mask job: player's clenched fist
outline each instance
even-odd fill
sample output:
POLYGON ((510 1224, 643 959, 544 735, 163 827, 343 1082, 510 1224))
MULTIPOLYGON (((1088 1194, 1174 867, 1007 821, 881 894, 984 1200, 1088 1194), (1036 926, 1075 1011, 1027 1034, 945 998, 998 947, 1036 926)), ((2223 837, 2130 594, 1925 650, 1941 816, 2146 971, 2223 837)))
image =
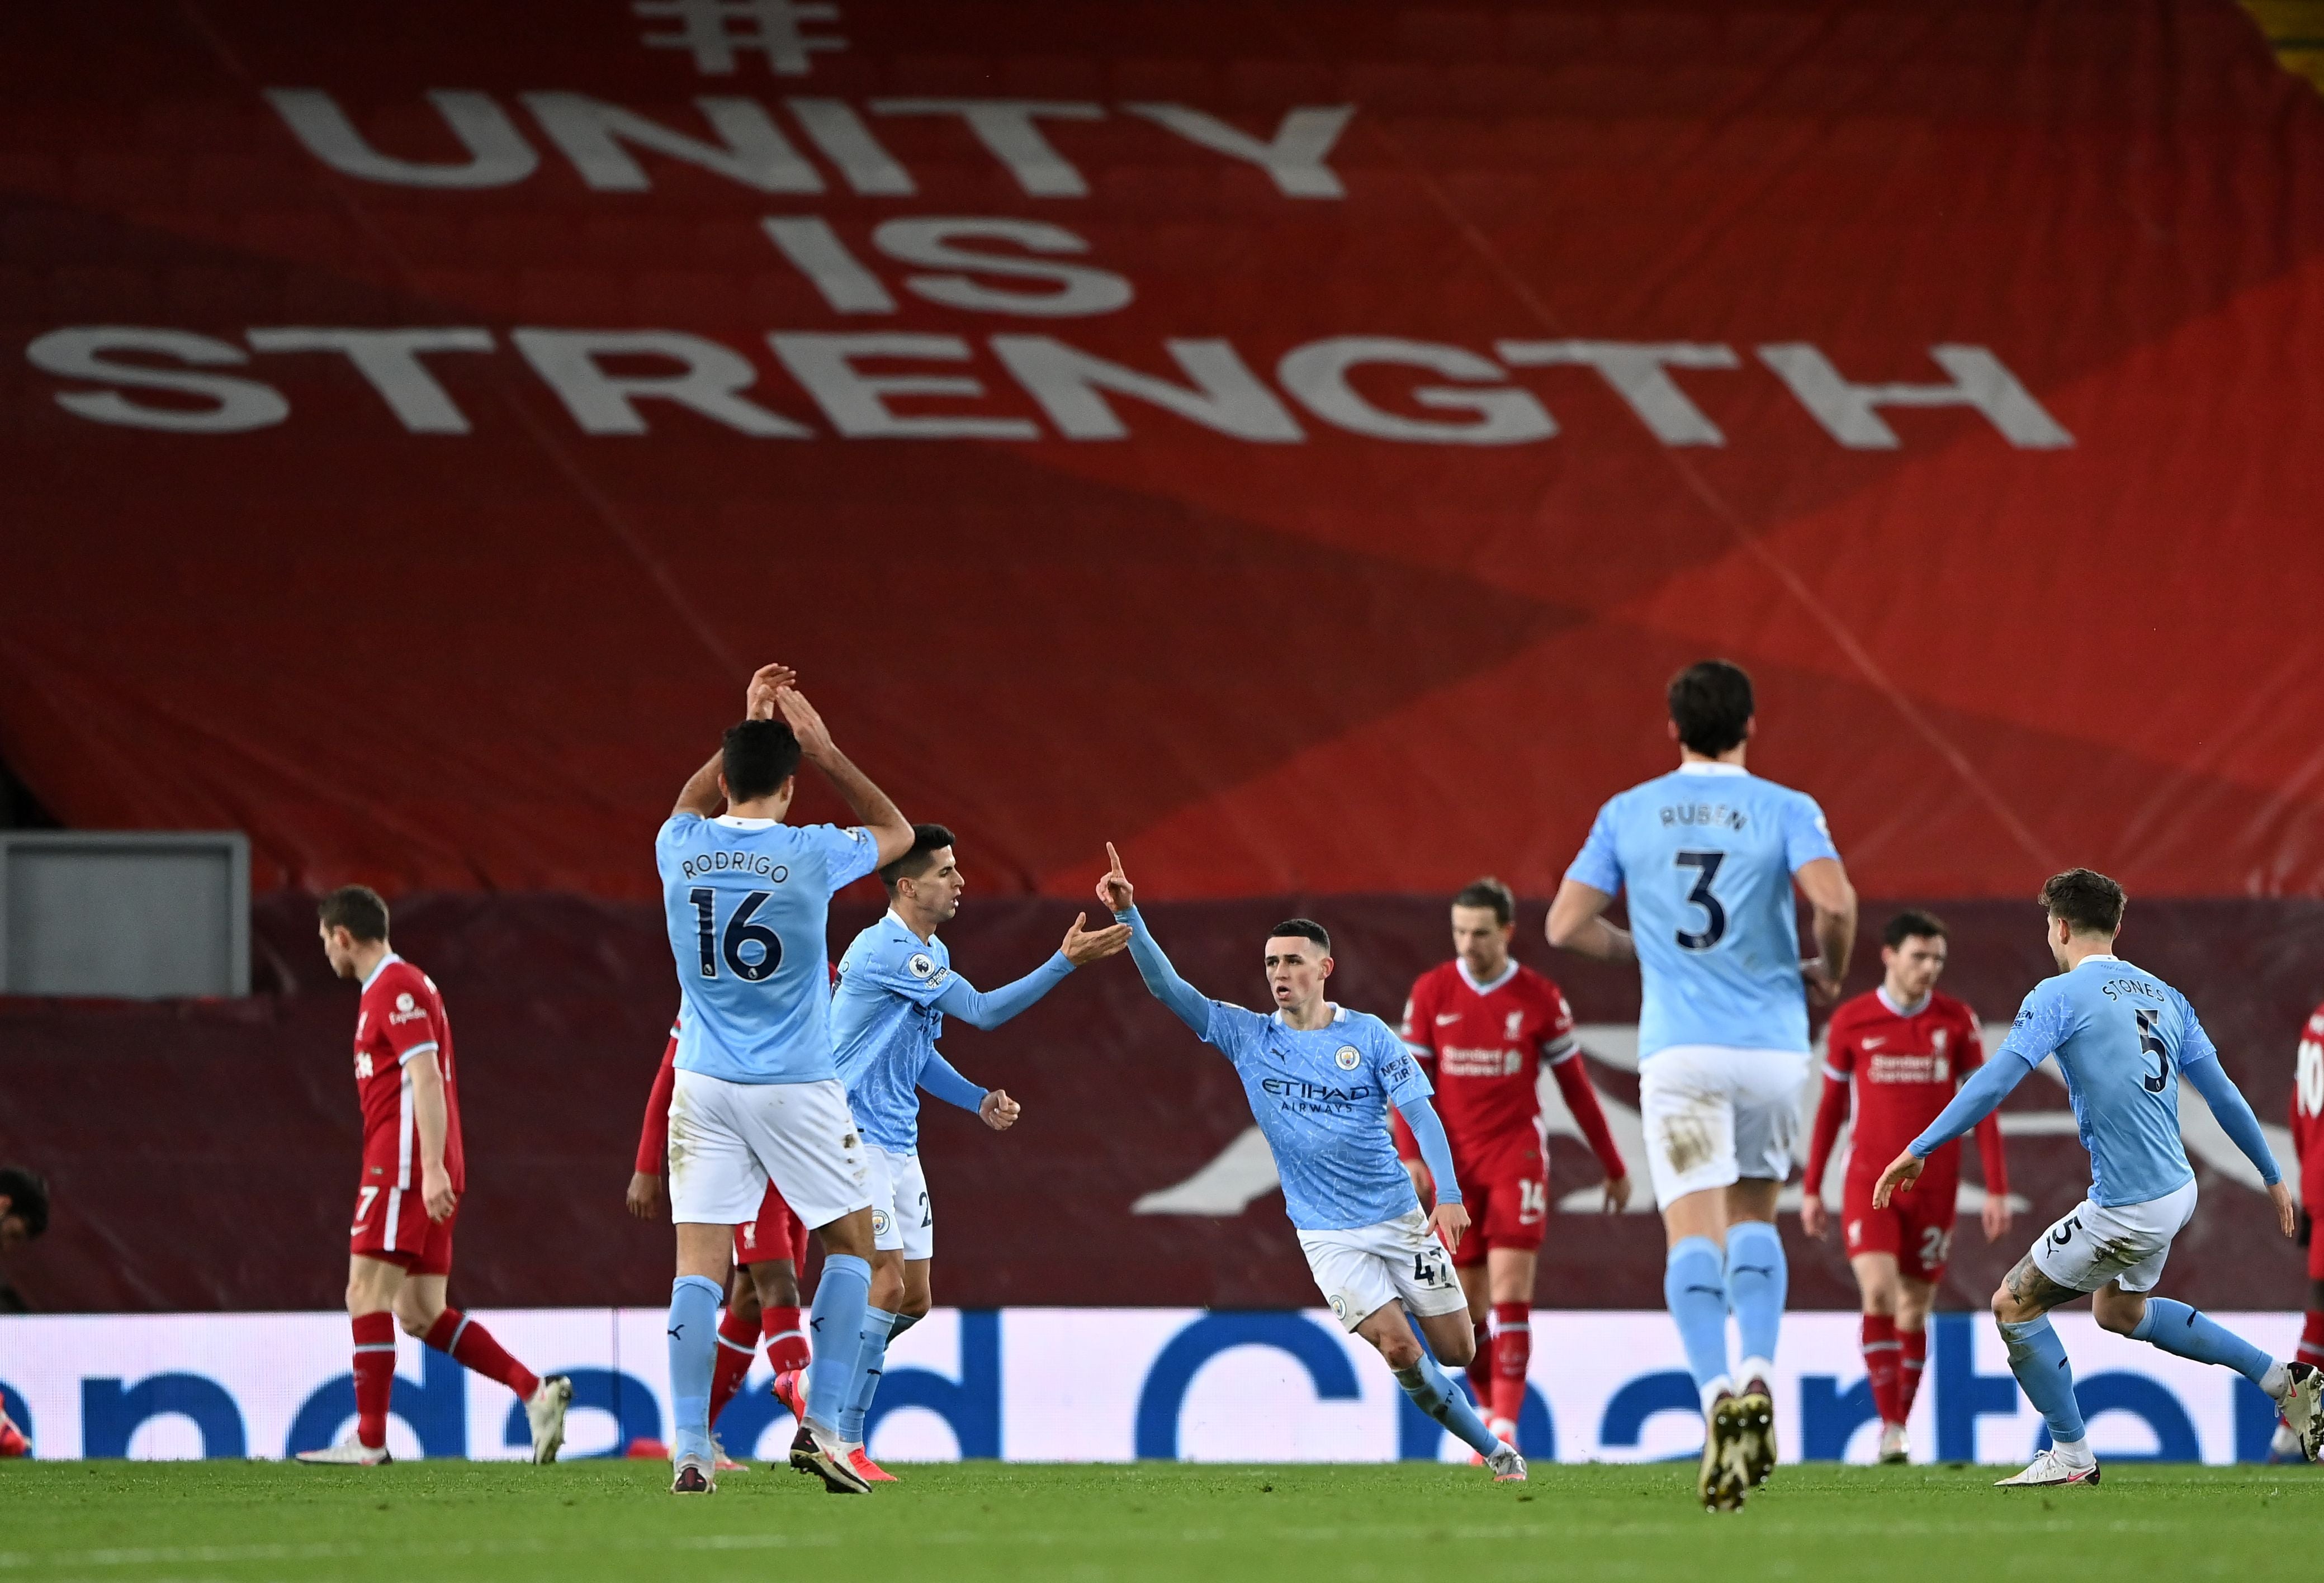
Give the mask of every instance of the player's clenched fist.
POLYGON ((1021 1113, 1021 1106, 1002 1090, 989 1091, 980 1107, 979 1114, 987 1126, 996 1131, 1005 1130, 1014 1124, 1021 1113))
POLYGON ((1076 968, 1117 953, 1128 945, 1132 931, 1129 925, 1118 924, 1095 931, 1086 930, 1086 914, 1078 916, 1065 935, 1060 949, 1070 963, 1076 968))
POLYGON ((1134 888, 1127 878, 1120 860, 1112 843, 1109 842, 1106 848, 1111 865, 1109 872, 1097 883, 1097 899, 1111 913, 1118 914, 1129 910, 1134 904, 1134 888))
POLYGON ((1903 1153, 1885 1170, 1874 1187, 1873 1204, 1876 1209, 1886 1209, 1895 1194, 1900 1191, 1909 1191, 1923 1173, 1927 1161, 1908 1150, 1903 1153))

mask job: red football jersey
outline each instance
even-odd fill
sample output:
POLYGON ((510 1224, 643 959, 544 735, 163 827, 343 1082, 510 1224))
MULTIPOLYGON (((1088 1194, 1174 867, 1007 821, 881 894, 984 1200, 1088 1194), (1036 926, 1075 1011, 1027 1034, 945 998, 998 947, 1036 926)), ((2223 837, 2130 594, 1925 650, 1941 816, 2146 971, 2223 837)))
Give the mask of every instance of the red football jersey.
POLYGON ((420 1151, 411 1083, 404 1063, 423 1054, 432 1053, 443 1081, 447 1116, 444 1164, 455 1192, 465 1191, 465 1167, 451 1035, 441 997, 432 980, 409 962, 391 953, 363 988, 354 1047, 354 1064, 364 1124, 364 1184, 416 1190, 420 1184, 420 1151))
MULTIPOLYGON (((1828 1026, 1827 1085, 1809 1154, 1807 1183, 1819 1183, 1843 1109, 1852 1109, 1854 1131, 1849 1170, 1877 1174, 1896 1157, 1952 1100, 1960 1083, 1985 1059, 1980 1027, 1974 1012, 1963 1002, 1934 991, 1911 1016, 1899 1014, 1881 989, 1846 1001, 1834 1011, 1828 1026), (1852 1086, 1852 1107, 1837 1103, 1852 1086)), ((1988 1192, 2008 1191, 1997 1118, 1988 1116, 1977 1128, 1988 1192)), ((1958 1172, 1958 1141, 1932 1156, 1932 1170, 1958 1172)))
POLYGON ((2292 1109, 2292 1128, 2294 1149, 2301 1165, 2302 1198, 2311 1214, 2324 1218, 2324 1006, 2319 1006, 2307 1021, 2298 1050, 2292 1109))
POLYGON ((1539 1117, 1538 1074, 1543 1059, 1554 1061, 1575 1050, 1572 1013, 1556 984, 1515 962, 1492 984, 1477 985, 1458 959, 1430 970, 1416 980, 1406 1003, 1401 1034, 1435 1085, 1435 1107, 1455 1146, 1470 1146, 1536 1128, 1539 1117))

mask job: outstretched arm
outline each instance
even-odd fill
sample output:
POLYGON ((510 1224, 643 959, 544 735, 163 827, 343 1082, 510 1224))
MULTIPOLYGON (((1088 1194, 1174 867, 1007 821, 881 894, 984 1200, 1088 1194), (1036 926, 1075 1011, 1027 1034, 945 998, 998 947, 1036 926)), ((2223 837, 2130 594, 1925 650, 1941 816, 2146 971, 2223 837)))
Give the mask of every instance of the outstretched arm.
POLYGON ((1886 1209, 1897 1190, 1910 1188, 1936 1148, 1962 1136, 1997 1107, 2034 1068, 2006 1049, 1977 1069, 1935 1120, 1885 1170, 1874 1187, 1874 1207, 1886 1209))
POLYGON ((1112 913, 1118 923, 1130 926, 1129 950, 1140 975, 1151 993, 1182 1019, 1200 1038, 1209 1037, 1212 1002, 1177 974, 1134 907, 1134 888, 1111 842, 1106 844, 1111 868, 1097 884, 1098 900, 1112 913))
POLYGON ((787 685, 771 691, 770 701, 799 741, 803 757, 821 771, 872 836, 877 851, 877 866, 885 865, 910 851, 915 838, 913 828, 893 802, 836 748, 821 717, 800 694, 787 685))
POLYGON ((990 993, 979 991, 955 972, 944 985, 933 1005, 946 1015, 958 1017, 982 1030, 996 1027, 1030 1007, 1072 972, 1072 965, 1061 951, 1023 977, 990 993))
POLYGON ((2252 1109, 2216 1056, 2182 1066, 2182 1077, 2202 1096, 2223 1129, 2260 1173, 2264 1183, 2271 1186, 2282 1181, 2282 1173, 2252 1109))

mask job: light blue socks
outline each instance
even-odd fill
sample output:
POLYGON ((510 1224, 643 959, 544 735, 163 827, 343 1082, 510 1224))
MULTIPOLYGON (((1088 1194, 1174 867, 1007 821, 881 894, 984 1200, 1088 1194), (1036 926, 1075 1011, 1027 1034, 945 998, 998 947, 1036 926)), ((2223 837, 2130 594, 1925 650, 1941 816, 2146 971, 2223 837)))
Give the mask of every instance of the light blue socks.
POLYGON ((862 1257, 840 1255, 826 1256, 807 1324, 813 1353, 806 1380, 807 1415, 811 1425, 835 1438, 855 1376, 867 1311, 871 1265, 862 1257), (859 1339, 856 1346, 845 1345, 845 1339, 859 1339))
POLYGON ((2266 1353, 2185 1303, 2171 1300, 2149 1298, 2140 1323, 2130 1333, 2133 1339, 2146 1341, 2169 1353, 2234 1369, 2264 1391, 2276 1363, 2266 1353))
POLYGON ((850 1392, 837 1425, 840 1440, 850 1445, 863 1444, 867 1414, 883 1373, 886 1348, 901 1316, 876 1307, 867 1307, 850 1392))
POLYGON ((2078 1451, 2087 1436, 2086 1424, 2076 1397, 2071 1370, 2064 1348, 2047 1315, 2022 1322, 1999 1322, 1998 1328, 2006 1343, 2010 1366, 2026 1397, 2046 1419, 2053 1443, 2062 1450, 2078 1451))
POLYGON ((1707 1404, 1715 1389, 1729 1382, 1728 1323, 1729 1298, 1720 1248, 1707 1238, 1689 1237, 1674 1245, 1668 1251, 1665 1287, 1666 1303, 1678 1327, 1692 1376, 1707 1404))
POLYGON ((1479 1417, 1465 1394, 1454 1386, 1424 1347, 1421 1358, 1411 1368, 1394 1371, 1398 1385, 1426 1413, 1481 1455, 1490 1455, 1500 1444, 1479 1417))
POLYGON ((711 1458, 708 1404, 715 1362, 717 1311, 723 1294, 719 1284, 703 1276, 690 1275, 675 1279, 668 1321, 668 1355, 673 1402, 674 1457, 711 1458))
POLYGON ((1725 1275, 1729 1303, 1736 1320, 1744 1372, 1773 1366, 1787 1292, 1788 1275, 1784 1246, 1775 1226, 1765 1221, 1742 1221, 1729 1227, 1726 1243, 1725 1275))

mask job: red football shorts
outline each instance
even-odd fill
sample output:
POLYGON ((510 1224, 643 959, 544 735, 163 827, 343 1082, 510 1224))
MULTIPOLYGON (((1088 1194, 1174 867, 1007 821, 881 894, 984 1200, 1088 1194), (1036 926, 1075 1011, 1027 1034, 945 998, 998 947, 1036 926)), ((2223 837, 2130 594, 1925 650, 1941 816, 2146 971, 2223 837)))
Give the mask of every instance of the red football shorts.
POLYGON ((440 1223, 429 1220, 420 1188, 399 1189, 368 1183, 359 1188, 350 1235, 350 1253, 402 1265, 412 1275, 447 1275, 451 1268, 454 1229, 458 1210, 440 1223))
POLYGON ((1471 1228, 1452 1257, 1455 1265, 1466 1267, 1482 1264, 1490 1249, 1498 1247, 1536 1252, 1544 1241, 1548 1210, 1546 1162, 1537 1137, 1529 1127, 1523 1132, 1495 1138, 1474 1147, 1455 1144, 1455 1166, 1471 1228))
MULTIPOLYGON (((2308 1217, 2309 1242, 2306 1249, 2308 1275, 2311 1281, 2324 1282, 2324 1217, 2310 1211, 2308 1217)), ((2319 1170, 2324 1170, 2324 1159, 2318 1162, 2319 1170)), ((2319 1179, 2303 1176, 2303 1182, 2319 1179)))
POLYGON ((733 1261, 739 1266, 783 1259, 803 1264, 806 1255, 807 1229, 770 1180, 763 1196, 756 1220, 737 1225, 733 1231, 733 1261))
POLYGON ((1881 1252, 1895 1256, 1902 1275, 1932 1284, 1939 1280, 1949 1258, 1956 1219, 1957 1172, 1941 1175, 1933 1170, 1925 1172, 1908 1192, 1897 1192, 1886 1210, 1874 1209, 1871 1196, 1878 1173, 1849 1172, 1844 1187, 1842 1224, 1848 1256, 1881 1252))

